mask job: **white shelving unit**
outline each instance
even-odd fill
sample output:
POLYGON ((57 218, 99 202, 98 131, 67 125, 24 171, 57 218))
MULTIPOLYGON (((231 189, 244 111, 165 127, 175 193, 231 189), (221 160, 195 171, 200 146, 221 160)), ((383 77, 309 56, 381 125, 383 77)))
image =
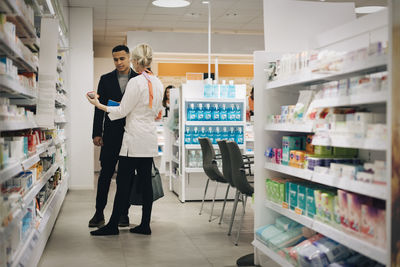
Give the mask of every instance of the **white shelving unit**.
MULTIPOLYGON (((179 136, 179 146, 172 146, 174 151, 179 151, 179 159, 173 158, 171 165, 178 164, 180 173, 177 176, 178 179, 173 179, 172 189, 178 196, 181 202, 197 200, 201 200, 204 193, 204 187, 208 178, 204 173, 203 168, 189 168, 188 161, 189 150, 201 150, 201 146, 194 144, 184 144, 184 134, 186 126, 196 126, 200 127, 217 126, 226 126, 243 127, 243 134, 245 137, 246 125, 245 117, 246 103, 246 90, 245 85, 235 85, 236 89, 236 98, 232 99, 225 99, 203 98, 203 81, 190 81, 182 85, 182 89, 179 98, 180 123, 179 136), (187 111, 188 103, 228 103, 240 104, 242 109, 241 121, 187 121, 187 111)), ((226 193, 219 189, 217 192, 217 199, 223 199, 226 193)), ((244 143, 239 146, 244 151, 246 146, 246 142, 244 139, 244 143)), ((214 190, 214 184, 210 184, 208 191, 214 190)), ((218 145, 213 145, 214 149, 219 149, 218 145)), ((232 191, 229 197, 234 198, 232 191)), ((173 101, 172 96, 170 101, 173 101)), ((173 157, 175 154, 173 151, 173 157)))
MULTIPOLYGON (((11 262, 4 263, 9 266, 37 266, 67 192, 70 177, 66 171, 66 154, 64 150, 66 143, 65 134, 62 130, 61 138, 48 141, 36 146, 36 151, 28 157, 11 164, 4 169, 0 170, 0 184, 15 177, 21 172, 28 169, 38 162, 49 153, 57 152, 57 159, 46 172, 42 172, 39 180, 33 181, 33 185, 25 193, 21 201, 16 204, 8 217, 8 225, 0 225, 0 240, 6 240, 11 235, 15 234, 29 206, 56 171, 60 169, 62 179, 49 198, 41 211, 33 211, 35 217, 25 239, 19 240, 19 244, 11 256, 11 262)), ((63 72, 63 65, 57 66, 57 41, 59 37, 58 20, 54 18, 45 18, 52 22, 54 31, 48 30, 42 22, 41 37, 51 39, 55 43, 44 42, 40 48, 41 53, 39 56, 41 64, 40 70, 44 75, 39 75, 39 92, 23 86, 17 82, 4 75, 0 75, 0 96, 9 98, 12 104, 36 110, 37 115, 40 101, 48 101, 53 108, 60 107, 67 108, 69 99, 65 96, 62 101, 55 100, 52 96, 60 79, 49 78, 50 82, 54 80, 54 91, 47 95, 39 93, 44 88, 40 83, 41 77, 52 77, 52 73, 63 72)), ((22 12, 16 2, 12 0, 5 0, 0 2, 0 12, 8 15, 7 19, 15 24, 17 37, 32 51, 39 51, 40 40, 36 35, 36 30, 34 26, 22 12)), ((18 72, 38 72, 38 64, 26 59, 15 45, 6 38, 4 34, 0 31, 0 55, 4 55, 13 60, 13 64, 18 67, 18 72)), ((0 121, 0 132, 9 132, 33 129, 61 131, 59 130, 67 124, 67 118, 63 118, 62 126, 54 126, 54 119, 46 126, 40 124, 36 115, 35 120, 7 121, 0 121)), ((38 9, 37 1, 33 0, 34 8, 38 9)), ((13 244, 18 240, 13 240, 13 244)))
MULTIPOLYGON (((255 141, 255 202, 254 206, 255 214, 255 229, 268 224, 273 224, 278 216, 285 216, 350 248, 363 255, 384 265, 391 265, 393 249, 393 236, 391 229, 392 217, 391 198, 392 168, 391 162, 392 157, 391 130, 391 103, 392 87, 384 88, 378 92, 369 92, 365 94, 313 100, 310 106, 316 108, 345 107, 354 107, 361 106, 381 112, 386 112, 386 121, 388 125, 388 131, 387 142, 367 139, 359 139, 339 137, 333 132, 329 133, 327 137, 313 139, 313 145, 342 147, 360 149, 359 156, 366 161, 386 160, 386 184, 376 184, 341 178, 304 169, 268 162, 264 154, 266 147, 282 147, 282 136, 288 135, 313 133, 316 129, 312 123, 268 123, 267 115, 280 113, 280 106, 296 104, 300 90, 307 89, 310 85, 384 71, 388 70, 389 82, 393 74, 390 68, 392 57, 391 53, 370 57, 366 60, 357 62, 335 73, 323 74, 304 72, 273 81, 267 81, 265 70, 267 64, 281 58, 282 53, 277 53, 260 51, 254 53, 255 71, 255 141), (297 213, 283 206, 267 200, 265 185, 265 179, 275 177, 289 178, 293 177, 314 183, 344 190, 377 199, 386 203, 386 232, 387 240, 385 249, 348 230, 297 213)), ((380 13, 372 14, 332 29, 317 36, 312 36, 312 40, 317 40, 312 48, 316 50, 322 49, 343 51, 345 46, 350 51, 356 50, 369 45, 368 36, 376 36, 375 40, 384 43, 388 40, 390 45, 389 33, 392 26, 386 11, 380 13), (360 36, 366 37, 362 42, 360 36)), ((262 262, 265 257, 269 257, 282 266, 293 266, 255 237, 253 242, 256 264, 262 262)))

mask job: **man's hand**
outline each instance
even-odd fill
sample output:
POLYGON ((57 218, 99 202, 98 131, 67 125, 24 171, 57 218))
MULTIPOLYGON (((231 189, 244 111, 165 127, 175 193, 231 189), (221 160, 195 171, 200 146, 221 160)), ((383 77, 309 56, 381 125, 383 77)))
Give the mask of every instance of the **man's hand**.
POLYGON ((98 136, 97 136, 93 138, 93 144, 96 146, 103 146, 103 141, 102 137, 98 136))

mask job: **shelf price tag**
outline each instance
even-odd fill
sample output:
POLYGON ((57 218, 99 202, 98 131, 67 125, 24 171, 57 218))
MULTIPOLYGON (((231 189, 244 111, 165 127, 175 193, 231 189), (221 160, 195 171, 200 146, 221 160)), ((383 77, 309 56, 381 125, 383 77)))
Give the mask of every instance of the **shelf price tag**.
POLYGON ((282 208, 287 209, 289 209, 289 204, 286 202, 282 202, 282 208))
POLYGON ((302 215, 303 214, 303 210, 299 208, 296 207, 295 209, 295 213, 299 215, 302 215))

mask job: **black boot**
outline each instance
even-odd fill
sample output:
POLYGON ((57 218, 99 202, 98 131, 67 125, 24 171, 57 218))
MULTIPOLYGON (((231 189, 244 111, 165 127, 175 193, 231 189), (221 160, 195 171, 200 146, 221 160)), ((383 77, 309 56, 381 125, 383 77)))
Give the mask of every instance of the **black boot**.
POLYGON ((94 236, 102 236, 115 235, 119 235, 119 232, 118 227, 110 226, 109 224, 105 225, 105 226, 98 229, 94 231, 91 231, 90 234, 94 236))
POLYGON ((119 226, 120 227, 128 227, 130 225, 130 221, 128 215, 122 215, 119 219, 118 227, 119 226))
POLYGON ((130 229, 129 231, 132 233, 147 235, 151 235, 151 230, 150 226, 144 226, 140 225, 136 227, 130 229))
POLYGON ((101 213, 96 212, 94 216, 90 219, 89 223, 89 227, 100 227, 104 225, 105 224, 104 215, 101 213))

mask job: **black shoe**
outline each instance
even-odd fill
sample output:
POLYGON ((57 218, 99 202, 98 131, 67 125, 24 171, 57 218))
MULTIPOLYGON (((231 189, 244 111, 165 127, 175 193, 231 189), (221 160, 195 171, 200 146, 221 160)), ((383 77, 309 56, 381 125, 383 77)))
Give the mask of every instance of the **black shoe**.
POLYGON ((122 215, 119 220, 118 226, 121 227, 127 227, 131 224, 130 223, 128 215, 122 215))
POLYGON ((118 227, 112 227, 108 225, 105 226, 94 231, 91 231, 90 234, 94 236, 102 236, 115 235, 119 235, 119 232, 118 227))
POLYGON ((100 215, 96 213, 90 220, 89 223, 89 227, 100 227, 104 225, 105 224, 104 215, 100 215))
POLYGON ((149 226, 148 227, 144 227, 140 225, 136 227, 130 229, 129 231, 132 233, 147 235, 151 235, 151 230, 149 226))

